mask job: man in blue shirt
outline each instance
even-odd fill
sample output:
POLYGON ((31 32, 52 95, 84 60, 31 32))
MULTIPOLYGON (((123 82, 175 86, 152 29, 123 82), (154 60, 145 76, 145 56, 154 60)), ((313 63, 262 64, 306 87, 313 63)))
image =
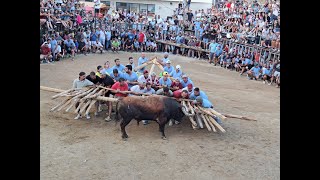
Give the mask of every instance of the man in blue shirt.
POLYGON ((223 51, 222 50, 221 46, 219 45, 218 44, 214 53, 214 63, 215 67, 218 61, 219 56, 221 55, 223 51))
POLYGON ((254 67, 251 68, 248 72, 248 77, 251 81, 254 77, 255 80, 259 79, 261 70, 258 63, 256 63, 254 67))
POLYGON ((109 75, 112 73, 113 68, 110 68, 110 62, 108 61, 107 60, 104 64, 104 69, 103 67, 102 72, 99 73, 105 72, 108 76, 109 75))
POLYGON ((128 85, 128 87, 129 89, 135 85, 139 84, 138 83, 138 75, 134 72, 132 72, 132 66, 130 65, 126 65, 125 68, 126 73, 124 74, 124 78, 128 81, 126 81, 128 85))
POLYGON ((163 72, 163 78, 162 76, 159 80, 160 87, 158 88, 160 89, 164 87, 170 87, 172 83, 172 82, 168 76, 169 76, 167 72, 163 72))
POLYGON ((133 66, 132 67, 133 70, 135 67, 134 61, 133 57, 129 57, 128 61, 129 60, 128 66, 129 65, 133 66))
MULTIPOLYGON (((138 62, 138 66, 142 65, 142 64, 147 62, 148 60, 145 56, 144 52, 143 54, 142 52, 141 57, 139 57, 138 62)), ((145 67, 141 68, 140 70, 137 70, 141 73, 143 73, 143 72, 145 69, 145 67)))
POLYGON ((67 49, 67 54, 71 54, 72 56, 72 60, 74 60, 75 53, 76 47, 74 42, 72 42, 74 41, 69 38, 71 37, 68 37, 68 39, 64 41, 65 47, 66 51, 67 49))
POLYGON ((118 70, 117 69, 113 69, 113 71, 110 75, 114 80, 118 82, 120 78, 124 78, 125 80, 124 73, 118 72, 118 70))
POLYGON ((55 50, 58 44, 56 38, 55 40, 55 35, 52 35, 52 38, 50 43, 51 45, 51 51, 53 56, 53 60, 55 60, 55 50))
POLYGON ((216 50, 217 45, 214 40, 212 40, 209 46, 210 53, 209 56, 209 62, 211 62, 213 60, 214 56, 214 54, 216 50))
POLYGON ((251 60, 246 57, 244 61, 242 61, 242 66, 241 64, 242 70, 240 74, 240 76, 245 72, 246 72, 249 66, 252 62, 251 60))
POLYGON ((162 67, 165 67, 166 63, 169 59, 168 56, 169 56, 168 52, 165 52, 164 54, 164 58, 162 60, 158 60, 158 62, 162 65, 164 66, 162 67))
POLYGON ((176 68, 176 70, 173 70, 170 74, 170 76, 176 79, 177 78, 179 78, 181 81, 182 74, 183 74, 181 70, 181 66, 179 65, 177 65, 176 68))
POLYGON ((208 101, 208 98, 206 94, 204 93, 206 92, 201 91, 197 86, 193 91, 193 92, 192 94, 191 92, 190 99, 195 100, 197 96, 198 97, 199 96, 203 98, 203 99, 207 99, 208 101))
POLYGON ((171 62, 169 59, 166 63, 166 66, 164 67, 164 71, 168 72, 168 74, 172 74, 170 73, 174 71, 174 68, 175 67, 171 66, 171 62))
POLYGON ((111 32, 109 28, 108 31, 107 29, 105 36, 106 34, 106 45, 105 49, 108 51, 109 46, 111 46, 111 32))
POLYGON ((117 69, 119 73, 120 72, 123 72, 125 70, 125 66, 121 64, 120 63, 120 59, 115 59, 114 61, 116 65, 111 68, 113 69, 117 69))
MULTIPOLYGON (((203 99, 201 96, 197 96, 199 97, 196 97, 196 99, 193 103, 193 104, 197 104, 198 105, 201 107, 206 108, 213 108, 213 104, 207 99, 203 99)), ((217 123, 221 125, 222 123, 222 122, 219 117, 215 116, 212 116, 217 123)))
POLYGON ((266 82, 271 80, 271 76, 272 70, 269 65, 265 64, 264 68, 262 70, 263 83, 266 84, 266 82))
POLYGON ((191 78, 190 80, 187 75, 184 74, 182 77, 182 80, 179 82, 181 83, 183 88, 187 87, 188 84, 190 84, 194 85, 192 81, 191 82, 191 78))

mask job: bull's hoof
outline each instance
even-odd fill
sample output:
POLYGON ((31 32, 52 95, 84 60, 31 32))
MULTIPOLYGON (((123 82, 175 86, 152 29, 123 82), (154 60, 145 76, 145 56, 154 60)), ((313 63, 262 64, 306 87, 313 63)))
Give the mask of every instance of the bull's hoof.
POLYGON ((123 138, 122 136, 122 140, 125 141, 127 141, 127 138, 123 138))
POLYGON ((168 139, 164 136, 162 136, 163 141, 164 140, 166 140, 168 139))

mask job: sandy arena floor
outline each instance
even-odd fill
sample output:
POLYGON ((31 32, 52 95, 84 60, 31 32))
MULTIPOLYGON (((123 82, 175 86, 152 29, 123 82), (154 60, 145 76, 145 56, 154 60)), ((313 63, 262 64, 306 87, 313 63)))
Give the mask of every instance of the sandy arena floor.
MULTIPOLYGON (((132 121, 127 127, 128 141, 121 141, 119 123, 116 127, 114 122, 107 122, 103 121, 105 110, 98 118, 91 115, 92 119, 72 120, 76 116, 71 112, 49 112, 50 108, 57 104, 59 100, 50 100, 55 93, 40 91, 41 102, 40 121, 41 144, 40 179, 45 180, 58 180, 62 179, 83 180, 97 179, 106 180, 128 180, 179 179, 189 180, 198 179, 243 179, 247 180, 266 179, 280 179, 280 93, 278 88, 266 85, 259 81, 251 81, 244 77, 240 77, 238 73, 210 65, 202 60, 197 60, 180 56, 168 55, 174 65, 180 64, 183 71, 190 75, 195 85, 206 92, 218 112, 242 115, 256 118, 258 122, 235 119, 227 119, 222 126, 227 130, 226 134, 209 132, 205 129, 195 131, 190 127, 190 123, 187 119, 181 124, 170 127, 166 126, 167 140, 162 140, 158 131, 158 125, 154 122, 146 126, 137 126, 136 121, 132 121)), ((73 63, 70 59, 52 64, 40 64, 41 85, 56 88, 67 89, 71 88, 73 80, 78 77, 78 72, 83 71, 89 73, 96 70, 97 65, 102 65, 107 60, 112 61, 117 57, 121 59, 122 64, 127 64, 129 56, 134 56, 136 65, 140 54, 120 52, 119 54, 110 53, 81 56, 77 57, 73 63)), ((147 58, 156 55, 161 58, 164 54, 147 54, 147 58)))

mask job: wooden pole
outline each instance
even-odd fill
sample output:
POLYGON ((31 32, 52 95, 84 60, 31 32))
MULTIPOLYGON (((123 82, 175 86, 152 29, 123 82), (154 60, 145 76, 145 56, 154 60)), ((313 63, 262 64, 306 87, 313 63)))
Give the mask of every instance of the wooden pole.
POLYGON ((92 100, 85 113, 86 114, 88 114, 90 110, 93 105, 94 104, 98 101, 96 100, 92 100))
POLYGON ((212 123, 213 124, 222 132, 225 133, 226 132, 214 119, 210 116, 208 116, 209 119, 212 123))
POLYGON ((54 107, 50 109, 50 111, 54 111, 56 109, 60 106, 67 102, 70 98, 68 98, 66 99, 54 107))
POLYGON ((57 109, 57 111, 60 111, 61 110, 69 104, 71 103, 72 99, 69 99, 69 100, 57 109))
POLYGON ((151 68, 150 69, 149 74, 150 74, 154 71, 155 65, 156 64, 152 64, 151 68))
POLYGON ((118 102, 119 100, 115 98, 106 97, 100 96, 99 95, 96 99, 98 100, 105 101, 118 102))
POLYGON ((53 88, 42 86, 40 86, 40 90, 50 91, 51 92, 60 93, 65 92, 65 90, 53 88))
POLYGON ((90 100, 87 100, 87 101, 80 110, 80 112, 78 113, 82 114, 85 109, 86 111, 86 109, 90 104, 92 100, 88 99, 90 100))
POLYGON ((207 120, 202 113, 200 115, 204 123, 208 130, 208 131, 212 131, 212 130, 207 121, 207 120))
POLYGON ((75 89, 71 89, 64 91, 53 96, 52 95, 52 99, 54 99, 60 96, 68 93, 74 90, 75 89))
POLYGON ((208 115, 205 114, 204 116, 206 119, 208 123, 211 127, 213 132, 217 132, 214 125, 213 124, 210 120, 208 116, 208 115))
POLYGON ((235 118, 243 120, 254 121, 258 121, 255 119, 243 116, 238 115, 226 114, 222 114, 225 116, 229 118, 235 118))

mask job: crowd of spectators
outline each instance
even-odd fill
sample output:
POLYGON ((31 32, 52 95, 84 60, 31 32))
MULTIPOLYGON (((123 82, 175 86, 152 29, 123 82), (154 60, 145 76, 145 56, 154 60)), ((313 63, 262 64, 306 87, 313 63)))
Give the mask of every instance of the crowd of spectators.
POLYGON ((280 7, 279 2, 273 1, 268 1, 264 4, 260 4, 256 1, 221 1, 216 5, 209 9, 192 10, 192 5, 189 0, 184 4, 180 4, 173 12, 172 16, 164 17, 157 15, 150 17, 143 13, 131 12, 125 9, 108 10, 106 14, 100 14, 95 19, 93 12, 87 11, 83 5, 77 0, 49 0, 40 2, 40 27, 42 31, 40 39, 40 62, 47 63, 58 61, 63 58, 71 56, 72 61, 77 54, 97 53, 102 53, 109 51, 117 52, 121 50, 134 52, 147 51, 151 52, 162 51, 197 58, 209 58, 209 62, 232 70, 234 69, 242 74, 247 71, 251 72, 251 66, 255 67, 253 63, 257 63, 260 68, 262 74, 262 69, 269 66, 274 70, 273 64, 278 64, 281 62, 270 62, 268 58, 270 53, 276 52, 280 52, 280 7), (257 50, 250 52, 240 48, 229 48, 227 44, 221 44, 219 40, 223 38, 230 39, 230 41, 244 44, 252 44, 258 47, 265 47, 269 51, 260 52, 257 50), (162 40, 180 45, 183 44, 190 46, 209 50, 209 55, 205 52, 174 45, 168 45, 157 42, 158 40, 162 40))

